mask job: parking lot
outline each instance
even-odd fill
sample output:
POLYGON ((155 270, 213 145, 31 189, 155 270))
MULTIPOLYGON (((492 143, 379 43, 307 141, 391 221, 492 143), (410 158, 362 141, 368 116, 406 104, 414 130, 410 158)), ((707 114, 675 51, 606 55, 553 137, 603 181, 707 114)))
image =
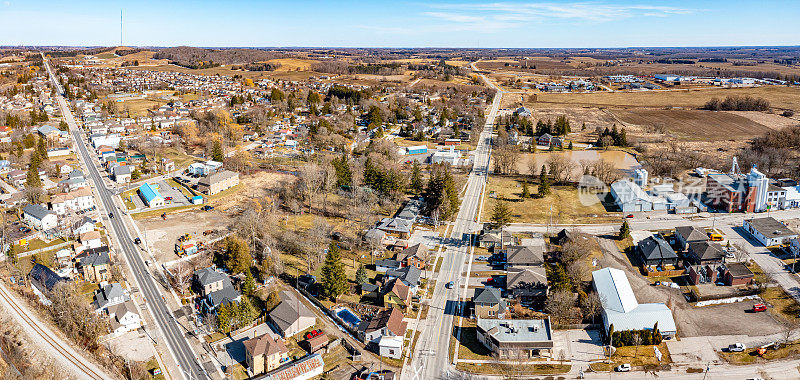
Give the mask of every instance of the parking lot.
MULTIPOLYGON (((172 186, 165 181, 159 180, 154 183, 158 187, 158 191, 165 200, 165 207, 174 207, 190 205, 191 201, 178 189, 172 186)), ((137 192, 131 199, 135 206, 135 211, 140 211, 148 208, 147 207, 142 199, 137 192)))

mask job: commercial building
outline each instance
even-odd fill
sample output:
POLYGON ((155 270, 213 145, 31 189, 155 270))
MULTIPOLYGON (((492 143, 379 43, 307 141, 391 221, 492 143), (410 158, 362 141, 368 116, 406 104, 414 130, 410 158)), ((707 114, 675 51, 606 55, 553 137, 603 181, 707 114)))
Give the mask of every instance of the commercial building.
POLYGON ((207 175, 198 182, 198 190, 210 196, 231 188, 239 184, 239 173, 227 170, 207 175))
POLYGON ((160 207, 165 205, 165 199, 160 194, 156 186, 146 183, 138 188, 138 192, 141 198, 145 204, 149 207, 160 207))
POLYGON ((764 246, 773 246, 777 245, 788 244, 790 240, 798 237, 797 233, 790 229, 783 223, 771 217, 756 218, 743 221, 743 228, 764 246))
POLYGON ((605 331, 608 333, 610 326, 614 325, 614 331, 652 329, 656 323, 661 334, 666 338, 674 337, 676 333, 676 325, 670 309, 664 303, 655 303, 639 304, 623 270, 611 268, 606 268, 592 272, 593 282, 593 287, 600 297, 602 304, 602 314, 605 331))
POLYGON ((549 319, 489 319, 477 318, 477 338, 483 345, 493 353, 504 359, 522 359, 543 356, 551 356, 554 343, 549 319))

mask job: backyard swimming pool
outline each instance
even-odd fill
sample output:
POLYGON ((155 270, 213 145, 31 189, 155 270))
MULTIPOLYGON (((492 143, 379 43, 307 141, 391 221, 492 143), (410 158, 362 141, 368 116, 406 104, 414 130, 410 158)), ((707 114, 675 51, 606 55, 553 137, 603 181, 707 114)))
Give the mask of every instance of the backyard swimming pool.
POLYGON ((346 307, 340 307, 335 310, 335 314, 343 321, 352 327, 357 328, 361 320, 356 314, 346 307))

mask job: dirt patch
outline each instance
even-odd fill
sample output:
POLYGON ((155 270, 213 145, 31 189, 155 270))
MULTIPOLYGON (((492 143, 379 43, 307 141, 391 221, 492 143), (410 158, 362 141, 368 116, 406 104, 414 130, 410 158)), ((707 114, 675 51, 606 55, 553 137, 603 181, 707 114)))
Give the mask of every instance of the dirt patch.
POLYGON ((139 220, 135 221, 140 229, 146 233, 146 240, 156 260, 163 263, 177 259, 178 255, 174 251, 174 246, 178 238, 185 233, 189 233, 199 241, 206 241, 227 232, 227 228, 232 219, 223 212, 217 210, 206 212, 200 210, 169 214, 165 221, 159 217, 139 220), (215 234, 204 237, 203 232, 207 230, 216 230, 215 234))
POLYGON ((780 116, 778 114, 755 111, 726 111, 729 113, 744 117, 772 129, 780 129, 791 126, 800 124, 800 120, 792 118, 780 116))
POLYGON ((700 140, 717 141, 733 139, 746 139, 762 135, 772 129, 748 118, 728 112, 719 112, 695 110, 612 110, 613 114, 626 123, 637 125, 653 132, 670 132, 678 134, 689 140, 700 140))

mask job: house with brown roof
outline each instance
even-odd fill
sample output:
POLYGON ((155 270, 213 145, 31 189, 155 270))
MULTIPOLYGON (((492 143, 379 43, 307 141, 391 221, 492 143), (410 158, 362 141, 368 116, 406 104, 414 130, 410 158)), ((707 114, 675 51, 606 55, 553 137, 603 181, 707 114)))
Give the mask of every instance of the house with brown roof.
POLYGON ((254 376, 275 370, 283 363, 289 359, 288 355, 289 351, 282 340, 274 340, 268 333, 260 336, 249 339, 243 343, 246 351, 246 361, 248 370, 252 376, 254 376))
POLYGON ((725 253, 722 247, 719 243, 708 241, 700 241, 696 242, 693 242, 689 244, 688 252, 690 257, 694 264, 708 265, 709 264, 719 264, 723 262, 725 253))
POLYGON ((507 250, 507 261, 508 267, 521 267, 540 266, 544 265, 544 247, 540 245, 535 245, 531 246, 510 246, 507 250))
POLYGON ((363 341, 368 344, 372 342, 376 342, 383 336, 404 336, 407 328, 407 323, 403 321, 404 315, 399 309, 392 307, 382 311, 369 321, 363 321, 359 324, 358 329, 363 341))
POLYGON ((396 278, 391 281, 386 287, 383 296, 383 303, 384 307, 395 307, 405 311, 411 303, 411 298, 412 294, 409 287, 402 282, 401 280, 396 278))
POLYGON ((526 267, 509 268, 507 271, 506 284, 506 290, 509 298, 516 299, 524 304, 547 296, 548 290, 548 282, 546 273, 546 269, 542 266, 526 267))
POLYGON ((414 245, 403 250, 396 255, 396 260, 400 262, 404 266, 414 266, 420 269, 424 269, 426 264, 425 258, 427 257, 428 251, 428 247, 421 243, 419 243, 414 245))

